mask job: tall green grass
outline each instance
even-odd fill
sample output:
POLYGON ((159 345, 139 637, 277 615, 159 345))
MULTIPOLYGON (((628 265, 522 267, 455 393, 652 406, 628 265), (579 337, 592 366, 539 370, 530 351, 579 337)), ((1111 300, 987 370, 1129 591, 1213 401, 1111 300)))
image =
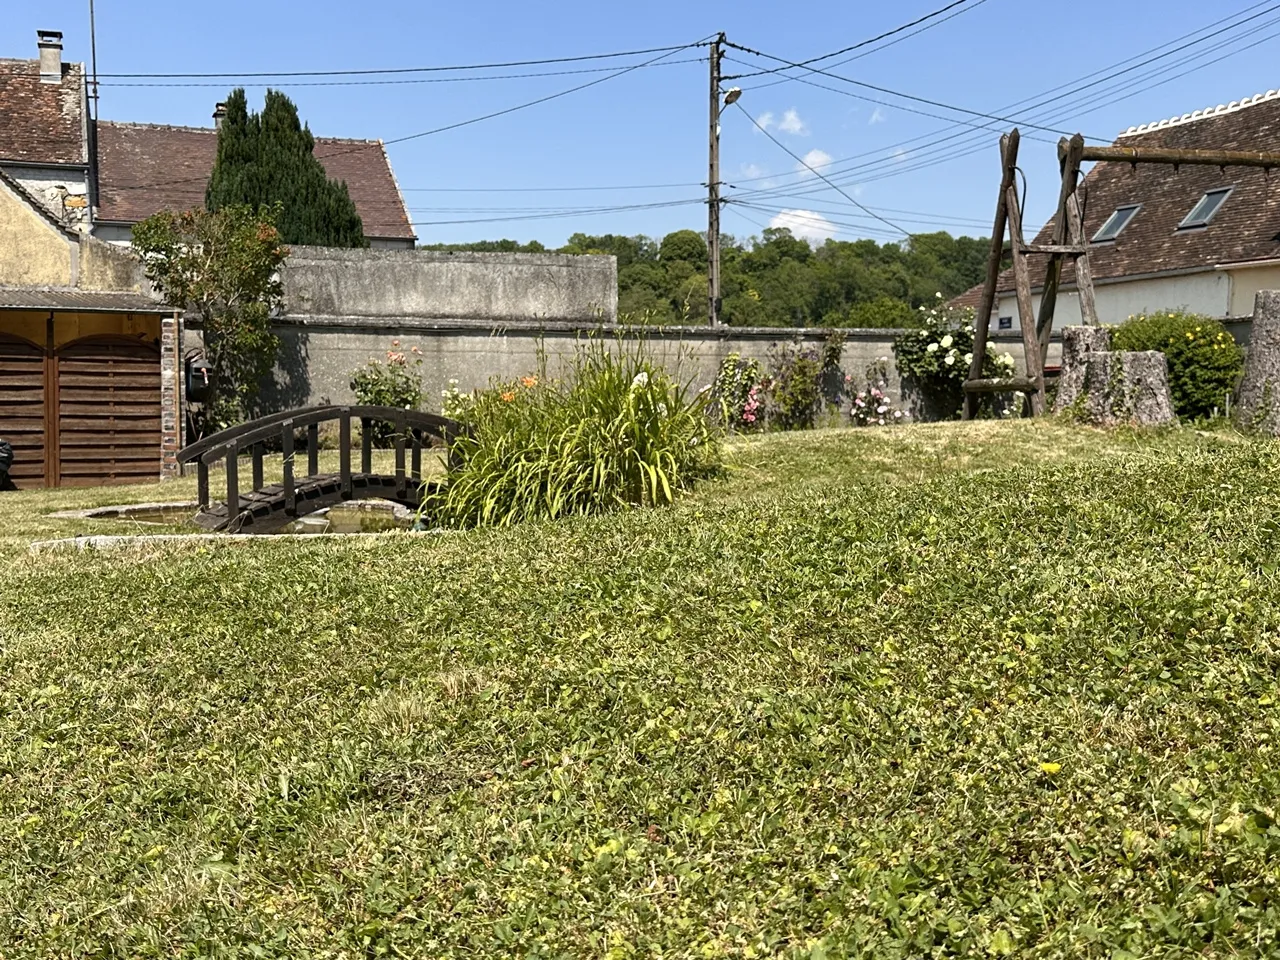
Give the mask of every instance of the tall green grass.
POLYGON ((550 378, 544 358, 536 375, 494 385, 477 395, 467 409, 472 433, 455 441, 455 463, 442 487, 425 501, 422 513, 432 524, 449 527, 506 526, 529 520, 601 513, 629 505, 660 505, 672 502, 679 493, 721 469, 721 441, 706 415, 706 394, 693 392, 653 363, 642 343, 618 343, 612 350, 602 341, 586 341, 577 348, 566 377, 550 378))

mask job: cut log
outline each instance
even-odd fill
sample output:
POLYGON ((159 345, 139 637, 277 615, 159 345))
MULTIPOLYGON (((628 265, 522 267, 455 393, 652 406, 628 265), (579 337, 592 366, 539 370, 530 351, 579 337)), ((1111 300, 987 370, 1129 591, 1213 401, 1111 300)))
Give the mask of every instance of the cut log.
POLYGON ((1152 427, 1176 422, 1168 381, 1168 370, 1165 355, 1157 351, 1125 352, 1094 351, 1088 355, 1083 392, 1077 404, 1079 419, 1100 426, 1130 425, 1152 427))
POLYGON ((1272 436, 1280 436, 1280 291, 1261 291, 1256 294, 1253 318, 1243 377, 1237 392, 1234 417, 1239 427, 1272 436))
POLYGON ((1110 328, 1099 326, 1077 326, 1064 328, 1063 335, 1061 374, 1058 382, 1053 411, 1059 413, 1074 404, 1083 392, 1088 358, 1092 353, 1110 351, 1110 328))

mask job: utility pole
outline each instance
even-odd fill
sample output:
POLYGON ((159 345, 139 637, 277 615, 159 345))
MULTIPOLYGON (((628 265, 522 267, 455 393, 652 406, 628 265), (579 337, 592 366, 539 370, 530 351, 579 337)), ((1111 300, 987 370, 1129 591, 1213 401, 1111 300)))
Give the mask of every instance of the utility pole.
POLYGON ((722 31, 711 44, 710 55, 709 169, 708 186, 708 321, 711 326, 719 325, 720 287, 720 216, 721 210, 719 156, 719 142, 721 103, 720 89, 722 45, 727 37, 722 31))

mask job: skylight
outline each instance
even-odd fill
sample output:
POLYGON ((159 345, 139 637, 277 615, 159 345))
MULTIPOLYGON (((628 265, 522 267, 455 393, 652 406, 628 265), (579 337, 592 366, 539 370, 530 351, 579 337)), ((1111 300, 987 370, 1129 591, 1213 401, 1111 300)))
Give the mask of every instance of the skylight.
POLYGON ((1225 187, 1206 192, 1180 224, 1178 229, 1207 226, 1232 192, 1232 187, 1225 187))
POLYGON ((1115 240, 1140 209, 1140 204, 1118 207, 1093 237, 1091 242, 1098 243, 1115 240))

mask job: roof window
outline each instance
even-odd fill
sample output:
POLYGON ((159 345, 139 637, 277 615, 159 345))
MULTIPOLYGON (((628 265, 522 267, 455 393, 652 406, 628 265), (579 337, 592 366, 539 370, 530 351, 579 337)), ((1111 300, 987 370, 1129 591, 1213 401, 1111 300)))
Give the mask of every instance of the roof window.
POLYGON ((1233 187, 1227 187, 1207 191, 1177 228, 1182 229, 1207 226, 1225 202, 1232 191, 1233 187))
POLYGON ((1115 240, 1133 218, 1140 209, 1140 204, 1119 206, 1091 239, 1093 243, 1101 243, 1115 240))

